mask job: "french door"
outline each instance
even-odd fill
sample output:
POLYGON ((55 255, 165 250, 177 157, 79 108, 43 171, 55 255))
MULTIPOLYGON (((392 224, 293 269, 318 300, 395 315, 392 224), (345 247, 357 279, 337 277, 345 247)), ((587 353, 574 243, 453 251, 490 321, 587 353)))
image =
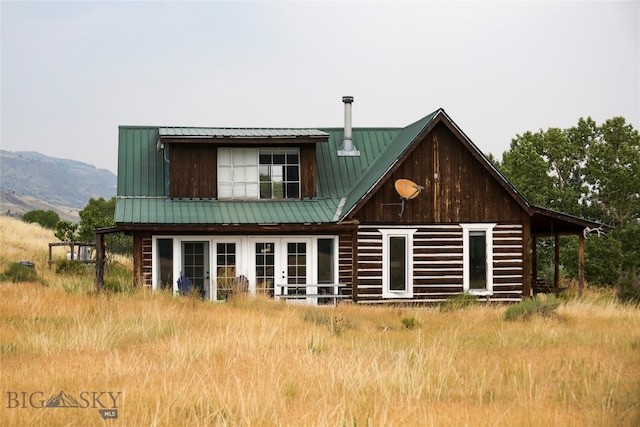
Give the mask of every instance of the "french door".
POLYGON ((188 285, 188 293, 195 292, 207 300, 224 300, 237 291, 314 304, 322 304, 334 302, 329 298, 322 298, 326 294, 337 293, 337 238, 332 236, 160 236, 153 239, 153 271, 152 275, 153 289, 173 289, 174 294, 185 293, 184 286, 188 285))
POLYGON ((278 298, 282 297, 295 301, 308 302, 306 295, 312 295, 316 293, 316 289, 313 285, 312 278, 312 267, 311 260, 312 242, 311 238, 275 238, 268 237, 264 238, 252 238, 250 242, 250 249, 253 262, 251 274, 254 274, 253 281, 257 293, 278 298))

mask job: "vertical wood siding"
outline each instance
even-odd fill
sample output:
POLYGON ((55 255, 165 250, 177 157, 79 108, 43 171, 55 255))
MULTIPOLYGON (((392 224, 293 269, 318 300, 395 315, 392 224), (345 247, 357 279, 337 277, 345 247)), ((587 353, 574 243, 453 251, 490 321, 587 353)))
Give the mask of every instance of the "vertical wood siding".
POLYGON ((313 198, 317 196, 317 172, 316 149, 315 144, 305 144, 300 146, 300 169, 301 191, 301 198, 313 198))
MULTIPOLYGON (((463 236, 461 227, 456 224, 440 224, 436 225, 412 225, 418 229, 413 238, 413 302, 437 302, 463 292, 463 236)), ((523 275, 522 250, 523 246, 522 225, 499 225, 494 228, 493 242, 494 252, 494 283, 492 301, 517 301, 522 297, 523 275)), ((359 302, 399 302, 394 299, 383 300, 382 295, 382 236, 378 227, 361 226, 358 231, 357 243, 358 265, 357 277, 359 302)), ((383 228, 394 228, 392 225, 383 228)), ((404 227, 394 226, 399 229, 404 227)))
POLYGON ((170 196, 173 198, 217 198, 217 147, 210 144, 198 144, 186 143, 184 144, 172 144, 170 151, 170 196))
POLYGON ((361 224, 382 223, 410 224, 415 223, 508 222, 521 223, 527 219, 527 214, 508 191, 498 182, 472 154, 449 128, 443 124, 439 124, 421 140, 379 189, 356 214, 361 224), (407 201, 402 219, 398 218, 401 211, 400 196, 395 192, 394 182, 400 178, 409 179, 424 187, 421 193, 414 199, 407 201))

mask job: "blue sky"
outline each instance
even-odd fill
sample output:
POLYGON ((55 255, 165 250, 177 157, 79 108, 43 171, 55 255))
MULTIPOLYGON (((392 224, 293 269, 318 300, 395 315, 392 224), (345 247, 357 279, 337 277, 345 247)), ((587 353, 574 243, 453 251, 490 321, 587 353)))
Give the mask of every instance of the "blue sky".
POLYGON ((580 117, 591 117, 598 122, 621 115, 638 130, 640 126, 640 2, 183 2, 0 2, 0 109, 1 148, 12 151, 26 150, 85 162, 116 172, 118 125, 217 126, 240 127, 339 127, 343 125, 342 95, 354 95, 353 126, 405 126, 442 107, 482 151, 500 157, 516 134, 552 127, 566 128, 575 125, 580 117))

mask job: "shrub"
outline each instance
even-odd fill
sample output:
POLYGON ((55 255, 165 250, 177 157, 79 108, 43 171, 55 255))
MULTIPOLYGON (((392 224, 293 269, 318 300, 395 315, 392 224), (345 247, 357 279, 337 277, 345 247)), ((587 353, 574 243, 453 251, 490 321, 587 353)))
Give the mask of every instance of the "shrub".
POLYGON ((619 280, 616 289, 618 298, 622 303, 640 304, 640 275, 636 272, 631 273, 627 273, 619 280))
POLYGON ((505 314, 505 320, 515 320, 528 318, 534 314, 536 310, 536 306, 535 299, 529 298, 521 302, 510 306, 506 309, 505 314))
POLYGON ((39 282, 38 276, 35 268, 31 265, 24 263, 16 262, 9 265, 4 273, 0 274, 0 280, 6 281, 10 281, 15 283, 20 282, 39 282))
POLYGON ((56 224, 60 221, 60 217, 55 211, 51 210, 43 211, 45 210, 34 210, 25 213, 22 218, 24 222, 31 223, 38 223, 43 227, 49 229, 55 229, 56 224))
POLYGON ((463 293, 446 299, 445 302, 440 305, 440 311, 446 312, 465 309, 474 305, 477 303, 477 296, 472 295, 467 293, 463 293))
POLYGON ((401 319, 401 323, 403 328, 411 330, 416 329, 421 327, 421 324, 419 320, 412 316, 410 317, 405 317, 401 319))
POLYGON ((87 270, 85 265, 81 262, 76 260, 61 260, 57 262, 56 270, 56 274, 67 275, 80 275, 85 274, 87 270))
POLYGON ((510 321, 512 320, 527 319, 536 314, 544 316, 551 316, 560 303, 560 300, 553 295, 548 295, 545 297, 536 296, 535 298, 529 298, 519 303, 509 306, 506 310, 504 315, 505 319, 510 321))

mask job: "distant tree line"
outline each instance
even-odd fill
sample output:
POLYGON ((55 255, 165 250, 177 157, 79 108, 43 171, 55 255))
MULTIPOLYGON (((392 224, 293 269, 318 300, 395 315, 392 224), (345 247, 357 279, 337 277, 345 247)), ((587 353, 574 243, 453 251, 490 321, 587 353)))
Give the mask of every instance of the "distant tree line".
MULTIPOLYGON (((585 272, 587 281, 595 285, 610 286, 632 277, 637 277, 640 270, 640 135, 623 117, 615 117, 598 126, 591 118, 580 118, 577 125, 567 129, 550 128, 536 132, 527 132, 512 139, 510 149, 503 153, 502 162, 491 159, 500 170, 531 203, 562 212, 596 221, 611 227, 611 231, 604 236, 590 235, 585 241, 585 272)), ((561 261, 564 275, 573 278, 577 277, 578 244, 576 236, 561 239, 561 261)), ((552 240, 541 241, 538 254, 547 269, 553 268, 552 240)))

